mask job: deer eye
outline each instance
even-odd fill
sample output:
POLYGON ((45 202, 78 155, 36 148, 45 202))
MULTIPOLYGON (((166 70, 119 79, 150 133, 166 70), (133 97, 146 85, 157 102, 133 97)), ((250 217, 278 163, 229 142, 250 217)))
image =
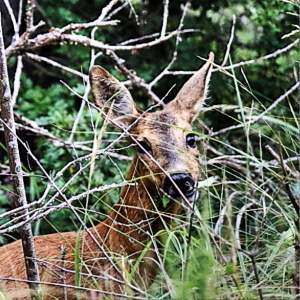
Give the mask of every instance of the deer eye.
POLYGON ((141 140, 138 140, 138 152, 142 154, 146 153, 146 151, 150 153, 152 152, 152 149, 149 141, 145 138, 141 140))
POLYGON ((189 147, 194 148, 198 145, 196 144, 199 139, 198 136, 192 133, 188 134, 187 133, 186 139, 186 143, 189 147))

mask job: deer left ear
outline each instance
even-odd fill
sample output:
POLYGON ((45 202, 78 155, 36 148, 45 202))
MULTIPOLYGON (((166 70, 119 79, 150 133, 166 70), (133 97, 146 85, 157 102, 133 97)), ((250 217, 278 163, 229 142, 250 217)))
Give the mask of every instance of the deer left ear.
POLYGON ((98 107, 106 112, 110 112, 109 118, 112 123, 122 127, 124 126, 127 127, 139 115, 134 102, 130 93, 126 87, 113 76, 105 69, 98 65, 94 65, 91 69, 89 74, 91 89, 95 103, 98 107))
POLYGON ((191 123, 197 116, 206 98, 214 59, 214 54, 210 51, 209 57, 207 61, 184 85, 178 93, 175 99, 169 103, 170 109, 179 111, 191 123))

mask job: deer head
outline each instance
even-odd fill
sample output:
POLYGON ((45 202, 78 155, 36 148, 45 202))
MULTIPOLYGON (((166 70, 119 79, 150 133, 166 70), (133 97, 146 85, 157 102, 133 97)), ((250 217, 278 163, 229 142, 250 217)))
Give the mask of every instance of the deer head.
POLYGON ((163 191, 176 200, 182 196, 190 201, 194 199, 195 189, 199 174, 198 161, 197 136, 192 131, 192 122, 197 116, 206 97, 214 56, 211 52, 209 58, 202 68, 193 75, 183 86, 173 101, 169 102, 162 110, 151 112, 140 112, 137 108, 128 89, 101 66, 94 65, 90 72, 90 80, 95 103, 113 124, 123 129, 137 145, 137 174, 156 187, 157 191, 163 191))

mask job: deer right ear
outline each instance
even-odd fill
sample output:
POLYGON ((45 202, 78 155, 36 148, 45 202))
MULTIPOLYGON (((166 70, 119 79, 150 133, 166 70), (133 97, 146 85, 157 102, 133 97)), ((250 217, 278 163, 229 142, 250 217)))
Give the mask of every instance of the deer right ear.
POLYGON ((207 61, 184 85, 178 93, 175 99, 168 104, 168 106, 170 109, 179 111, 184 118, 191 122, 196 118, 202 106, 207 95, 208 86, 212 69, 214 58, 214 54, 210 51, 209 57, 207 61))
POLYGON ((101 66, 95 65, 91 69, 89 75, 92 93, 96 104, 99 108, 104 109, 105 112, 110 112, 110 115, 108 116, 112 122, 122 127, 127 127, 139 114, 135 106, 134 102, 130 93, 126 87, 101 66))

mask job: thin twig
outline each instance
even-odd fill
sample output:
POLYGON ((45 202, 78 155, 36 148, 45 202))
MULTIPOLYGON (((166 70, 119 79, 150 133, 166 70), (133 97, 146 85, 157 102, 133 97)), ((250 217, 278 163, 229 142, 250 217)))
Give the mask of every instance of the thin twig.
MULTIPOLYGON (((295 288, 296 299, 299 299, 300 287, 300 280, 299 282, 300 277, 299 273, 300 267, 300 198, 298 195, 297 199, 294 195, 289 182, 287 172, 292 173, 290 169, 284 162, 281 151, 279 155, 273 150, 269 144, 266 147, 268 151, 272 154, 279 163, 281 167, 284 174, 284 178, 283 183, 287 194, 292 204, 295 211, 296 216, 294 221, 295 225, 294 250, 295 248, 295 269, 293 281, 295 288)), ((298 172, 297 180, 299 181, 300 175, 298 172)))
POLYGON ((95 289, 87 287, 69 284, 65 284, 52 282, 42 281, 34 281, 26 280, 18 278, 10 277, 5 277, 1 276, 0 279, 2 281, 6 281, 19 282, 33 284, 41 283, 43 285, 62 288, 72 289, 83 292, 90 292, 94 291, 97 295, 105 295, 116 298, 133 299, 141 300, 145 300, 145 297, 135 296, 126 296, 126 294, 122 293, 123 294, 108 291, 104 290, 95 289))
POLYGON ((235 68, 242 67, 240 66, 248 65, 256 63, 260 63, 265 60, 272 59, 273 59, 295 47, 296 46, 298 46, 300 39, 296 39, 295 41, 282 48, 278 49, 271 53, 260 57, 258 58, 245 61, 230 65, 229 66, 221 67, 224 70, 229 70, 235 68))
POLYGON ((161 31, 161 37, 164 37, 165 36, 168 22, 169 8, 169 0, 165 0, 163 1, 164 3, 163 20, 161 31))
POLYGON ((246 122, 237 125, 233 125, 222 129, 211 133, 210 136, 213 137, 227 132, 230 131, 248 126, 257 122, 264 116, 272 110, 281 102, 294 92, 300 87, 300 82, 296 82, 294 85, 283 94, 276 99, 272 104, 259 115, 246 122))
POLYGON ((41 56, 36 54, 31 53, 27 53, 24 55, 32 60, 39 62, 42 62, 50 65, 61 70, 69 73, 79 77, 83 79, 84 81, 88 81, 88 75, 85 74, 79 71, 75 70, 71 68, 61 64, 53 60, 46 57, 41 56))
POLYGON ((284 184, 289 198, 293 206, 297 216, 299 216, 300 206, 299 207, 300 199, 296 199, 294 196, 289 183, 288 182, 288 176, 287 171, 293 174, 293 172, 284 162, 282 155, 277 154, 273 148, 269 145, 266 145, 265 147, 272 155, 278 162, 280 165, 284 174, 284 184))
POLYGON ((111 51, 107 51, 107 55, 112 59, 118 68, 131 82, 133 86, 140 88, 146 93, 152 103, 161 103, 160 99, 151 89, 150 85, 145 82, 145 80, 138 76, 135 72, 135 71, 128 69, 126 65, 124 60, 118 56, 115 52, 111 51))
POLYGON ((178 47, 181 40, 180 35, 181 30, 184 24, 184 20, 188 9, 190 5, 190 2, 188 2, 184 5, 182 15, 177 29, 177 33, 175 47, 172 57, 171 61, 169 63, 149 84, 150 88, 151 88, 168 73, 168 71, 173 65, 176 61, 178 52, 178 47))
MULTIPOLYGON (((296 40, 284 47, 276 50, 264 56, 249 60, 240 62, 229 66, 224 66, 224 67, 215 63, 213 64, 215 68, 211 72, 224 71, 240 67, 246 65, 258 64, 263 62, 264 61, 269 59, 273 59, 287 52, 295 47, 298 47, 300 40, 298 37, 296 40)), ((166 72, 166 75, 170 75, 175 76, 182 75, 187 76, 195 74, 196 71, 186 71, 174 70, 170 70, 166 72)), ((204 58, 200 57, 201 60, 206 61, 206 58, 204 58)))
POLYGON ((34 10, 36 5, 35 4, 35 0, 27 0, 26 11, 26 31, 29 32, 34 25, 34 10))
POLYGON ((10 0, 3 0, 9 15, 13 26, 14 32, 14 37, 16 37, 18 35, 19 29, 14 13, 9 1, 10 0))
POLYGON ((21 84, 21 78, 23 66, 23 62, 22 59, 23 59, 21 55, 20 54, 17 58, 17 64, 14 78, 14 82, 12 98, 12 105, 14 106, 16 102, 19 92, 21 84))
MULTIPOLYGON (((37 212, 28 218, 28 220, 19 221, 15 224, 5 228, 2 224, 0 227, 1 228, 0 233, 1 234, 12 232, 17 229, 24 226, 29 223, 29 224, 48 215, 53 212, 59 210, 63 208, 68 208, 72 207, 72 210, 74 210, 72 206, 71 205, 73 202, 84 198, 88 195, 93 195, 91 194, 107 191, 115 188, 119 188, 131 184, 127 182, 123 182, 119 184, 114 184, 102 186, 95 188, 72 197, 68 199, 64 199, 64 202, 61 203, 57 205, 49 207, 45 206, 39 208, 37 212)), ((39 199, 38 201, 29 204, 27 207, 31 207, 40 203, 39 199)), ((7 216, 7 214, 4 215, 7 216)))
POLYGON ((231 34, 228 42, 226 48, 226 50, 223 61, 221 65, 222 67, 225 66, 228 60, 230 53, 231 46, 234 38, 235 28, 236 21, 236 17, 234 14, 232 17, 232 21, 231 34))
POLYGON ((252 264, 255 277, 257 283, 256 288, 258 292, 259 298, 261 300, 265 299, 263 297, 261 286, 260 288, 261 283, 258 272, 257 267, 255 256, 256 255, 250 255, 250 259, 252 264))

